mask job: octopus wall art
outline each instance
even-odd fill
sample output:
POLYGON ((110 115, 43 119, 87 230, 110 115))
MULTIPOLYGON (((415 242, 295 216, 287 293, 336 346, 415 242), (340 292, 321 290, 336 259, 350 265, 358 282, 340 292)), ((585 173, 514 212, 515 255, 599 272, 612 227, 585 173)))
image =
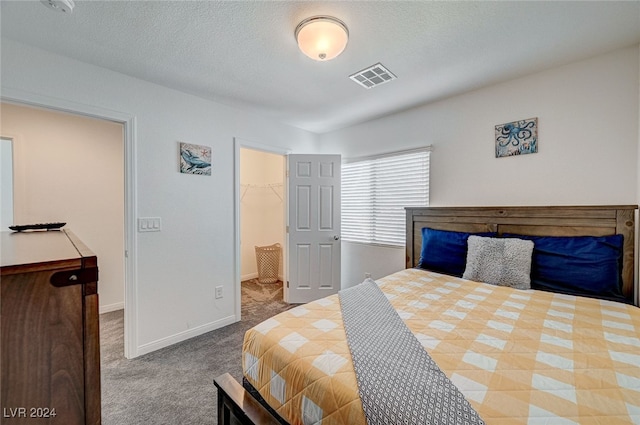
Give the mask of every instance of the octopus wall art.
POLYGON ((520 120, 495 126, 495 150, 496 158, 501 157, 518 155, 536 153, 538 149, 538 118, 533 118, 520 120))

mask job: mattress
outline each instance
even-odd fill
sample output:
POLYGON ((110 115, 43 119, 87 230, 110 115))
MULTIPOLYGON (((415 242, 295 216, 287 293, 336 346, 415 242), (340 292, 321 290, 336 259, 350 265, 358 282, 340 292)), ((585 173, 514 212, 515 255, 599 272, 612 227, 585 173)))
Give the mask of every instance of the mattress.
MULTIPOLYGON (((479 283, 417 269, 408 269, 377 280, 380 287, 400 316, 442 370, 461 391, 487 424, 640 424, 640 308, 608 301, 530 290, 525 291, 479 283)), ((334 295, 294 308, 271 318, 246 332, 243 347, 243 369, 245 377, 275 411, 291 424, 366 424, 343 324, 338 296, 334 295)))

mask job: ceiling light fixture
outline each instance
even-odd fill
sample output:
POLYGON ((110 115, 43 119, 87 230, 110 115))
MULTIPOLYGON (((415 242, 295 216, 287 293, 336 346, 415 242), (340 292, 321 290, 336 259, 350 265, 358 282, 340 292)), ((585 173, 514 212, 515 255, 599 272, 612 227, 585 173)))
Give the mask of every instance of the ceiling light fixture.
POLYGON ((304 20, 298 24, 295 30, 295 35, 299 48, 304 54, 313 59, 319 61, 325 61, 330 60, 338 56, 346 47, 348 40, 348 30, 346 26, 343 22, 336 18, 328 16, 314 16, 304 20))
POLYGON ((72 13, 75 6, 74 0, 40 0, 44 5, 53 10, 66 13, 72 13))

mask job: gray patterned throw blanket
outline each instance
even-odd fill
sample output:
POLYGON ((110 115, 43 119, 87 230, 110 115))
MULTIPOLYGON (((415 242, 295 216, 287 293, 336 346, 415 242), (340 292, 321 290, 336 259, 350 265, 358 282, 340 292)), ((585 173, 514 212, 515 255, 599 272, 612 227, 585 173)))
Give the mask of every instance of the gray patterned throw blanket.
POLYGON ((376 283, 370 278, 359 285, 339 292, 340 301, 347 338, 355 369, 359 392, 368 425, 423 424, 463 425, 484 424, 482 420, 457 388, 444 374, 398 315, 376 283))

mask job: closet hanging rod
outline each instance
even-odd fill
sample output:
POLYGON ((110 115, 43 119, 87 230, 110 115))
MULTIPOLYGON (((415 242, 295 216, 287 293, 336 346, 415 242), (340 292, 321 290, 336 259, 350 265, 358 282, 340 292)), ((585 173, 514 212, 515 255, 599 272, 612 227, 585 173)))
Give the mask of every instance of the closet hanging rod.
POLYGON ((282 187, 283 185, 283 183, 271 183, 269 184, 243 184, 239 185, 242 187, 255 188, 263 188, 282 187))
POLYGON ((282 183, 273 183, 271 184, 241 184, 240 186, 244 188, 244 191, 242 192, 241 199, 241 203, 246 194, 246 193, 249 189, 262 188, 268 188, 279 198, 282 203, 284 199, 280 195, 275 189, 280 187, 284 187, 282 183))

